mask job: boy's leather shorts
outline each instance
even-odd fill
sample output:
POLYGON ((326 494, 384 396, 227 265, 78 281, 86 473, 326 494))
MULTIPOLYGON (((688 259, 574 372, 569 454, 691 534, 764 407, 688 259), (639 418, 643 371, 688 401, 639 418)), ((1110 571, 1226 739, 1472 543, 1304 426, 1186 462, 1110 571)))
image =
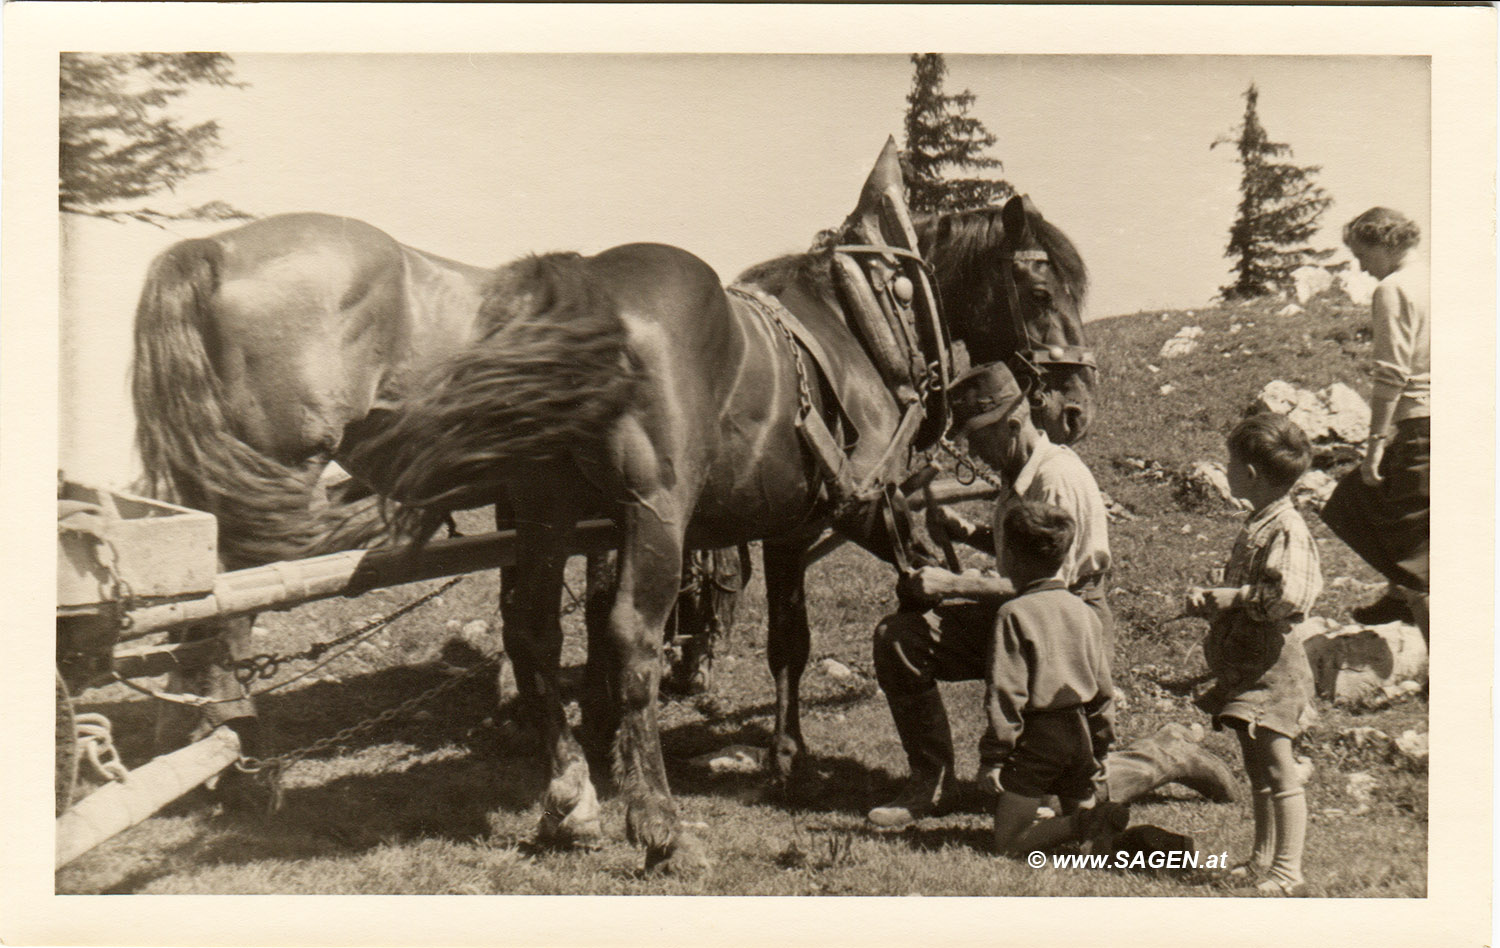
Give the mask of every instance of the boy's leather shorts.
POLYGON ((1086 714, 1080 705, 1069 709, 1029 711, 1024 714, 1024 726, 1018 744, 1002 765, 1000 783, 1005 790, 1025 797, 1041 797, 1051 794, 1070 800, 1087 800, 1096 793, 1095 779, 1101 769, 1094 758, 1086 714))

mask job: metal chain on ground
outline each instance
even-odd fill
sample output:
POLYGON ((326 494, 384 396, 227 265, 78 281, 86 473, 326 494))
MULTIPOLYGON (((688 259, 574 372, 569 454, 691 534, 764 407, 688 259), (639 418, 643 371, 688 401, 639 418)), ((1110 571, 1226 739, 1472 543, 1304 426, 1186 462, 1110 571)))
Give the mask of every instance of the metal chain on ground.
POLYGON ((955 477, 962 484, 972 484, 976 478, 981 479, 1002 492, 1007 488, 1007 484, 1000 476, 989 469, 984 463, 961 448, 946 435, 940 439, 939 446, 960 465, 955 471, 955 477), (962 472, 966 467, 970 474, 966 477, 962 472))
MULTIPOLYGON (((281 664, 304 660, 315 661, 328 651, 353 640, 366 637, 433 600, 461 582, 465 577, 460 576, 450 579, 442 585, 393 611, 330 641, 317 643, 297 653, 282 656, 263 653, 244 659, 227 662, 226 666, 241 684, 246 685, 257 679, 270 679, 276 675, 281 664)), ((316 666, 286 682, 278 684, 274 688, 283 687, 321 666, 316 666)))
POLYGON ((563 589, 569 598, 570 602, 562 606, 560 612, 560 616, 567 616, 572 614, 581 608, 585 608, 585 603, 574 593, 570 585, 565 580, 563 583, 563 589))
MULTIPOLYGON (((466 577, 455 577, 436 589, 334 640, 318 643, 296 654, 287 656, 257 655, 250 658, 228 662, 225 666, 243 687, 258 678, 267 679, 278 673, 281 664, 297 660, 315 659, 331 649, 356 639, 363 640, 385 626, 433 600, 462 581, 466 577)), ((167 692, 142 686, 114 671, 110 673, 114 681, 151 698, 168 703, 199 707, 243 701, 282 689, 324 667, 358 646, 356 645, 308 668, 287 680, 258 691, 236 696, 216 698, 192 694, 167 692)))
POLYGON ((234 765, 239 771, 254 774, 271 768, 278 769, 296 762, 307 756, 342 744, 379 726, 413 711, 421 705, 449 691, 483 671, 492 670, 498 668, 498 659, 489 659, 469 668, 461 674, 449 678, 418 695, 362 721, 344 728, 337 732, 299 748, 266 758, 243 757, 234 765))

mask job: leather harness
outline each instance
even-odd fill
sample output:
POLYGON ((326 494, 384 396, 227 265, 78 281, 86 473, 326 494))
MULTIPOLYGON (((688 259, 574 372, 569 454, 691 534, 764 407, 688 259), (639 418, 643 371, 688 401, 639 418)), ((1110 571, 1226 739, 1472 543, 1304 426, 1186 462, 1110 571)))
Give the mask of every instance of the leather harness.
MULTIPOLYGON (((951 418, 948 391, 956 375, 968 370, 962 345, 953 346, 940 314, 933 273, 919 252, 915 231, 906 208, 894 140, 889 140, 844 231, 862 241, 837 244, 832 253, 835 282, 846 317, 900 408, 903 416, 878 459, 865 470, 855 470, 844 444, 814 406, 803 351, 812 357, 834 398, 837 427, 850 430, 830 360, 816 336, 779 300, 754 285, 737 284, 726 288, 785 337, 793 352, 800 394, 796 428, 817 464, 835 507, 835 519, 856 505, 878 502, 900 571, 911 570, 910 546, 914 527, 905 495, 924 486, 916 483, 900 484, 909 451, 930 448, 942 439, 951 418)), ((1051 260, 1042 249, 1010 249, 1000 270, 1020 347, 1009 361, 1026 394, 1036 391, 1048 369, 1055 367, 1097 367, 1091 350, 1080 346, 1047 346, 1031 340, 1010 262, 1017 260, 1051 260)), ((957 565, 949 546, 940 543, 951 565, 957 565)))

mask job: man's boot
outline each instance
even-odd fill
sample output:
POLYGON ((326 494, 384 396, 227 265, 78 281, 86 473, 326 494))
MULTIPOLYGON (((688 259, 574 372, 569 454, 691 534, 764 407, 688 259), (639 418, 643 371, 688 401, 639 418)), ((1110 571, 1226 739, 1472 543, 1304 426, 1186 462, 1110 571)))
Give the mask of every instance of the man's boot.
POLYGON ((1216 802, 1234 801, 1238 779, 1225 763, 1198 743, 1202 736, 1202 729, 1193 730, 1175 722, 1165 725, 1152 737, 1139 740, 1122 749, 1111 752, 1104 762, 1108 800, 1127 804, 1168 783, 1179 783, 1216 802))
POLYGON ((926 816, 942 814, 954 798, 954 756, 950 728, 941 697, 935 686, 918 692, 906 694, 886 694, 911 770, 911 775, 894 801, 870 810, 866 818, 879 828, 902 828, 926 816))

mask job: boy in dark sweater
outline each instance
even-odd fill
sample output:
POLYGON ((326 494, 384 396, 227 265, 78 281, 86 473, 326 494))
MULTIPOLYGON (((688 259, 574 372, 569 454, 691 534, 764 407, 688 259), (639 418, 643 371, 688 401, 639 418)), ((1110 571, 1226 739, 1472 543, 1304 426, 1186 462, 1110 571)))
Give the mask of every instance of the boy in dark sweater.
POLYGON ((999 794, 994 821, 995 846, 999 853, 1017 855, 1121 829, 1127 812, 1121 805, 1096 802, 1095 787, 1114 736, 1113 687, 1099 618, 1083 600, 1069 591, 1058 575, 1074 537, 1073 519, 1057 506, 1022 500, 1004 514, 1001 570, 1013 579, 1019 594, 1001 607, 994 628, 986 676, 986 708, 989 726, 981 742, 981 779, 999 794), (1062 816, 1036 821, 1036 812, 1042 798, 1050 794, 1060 797, 1062 816))

